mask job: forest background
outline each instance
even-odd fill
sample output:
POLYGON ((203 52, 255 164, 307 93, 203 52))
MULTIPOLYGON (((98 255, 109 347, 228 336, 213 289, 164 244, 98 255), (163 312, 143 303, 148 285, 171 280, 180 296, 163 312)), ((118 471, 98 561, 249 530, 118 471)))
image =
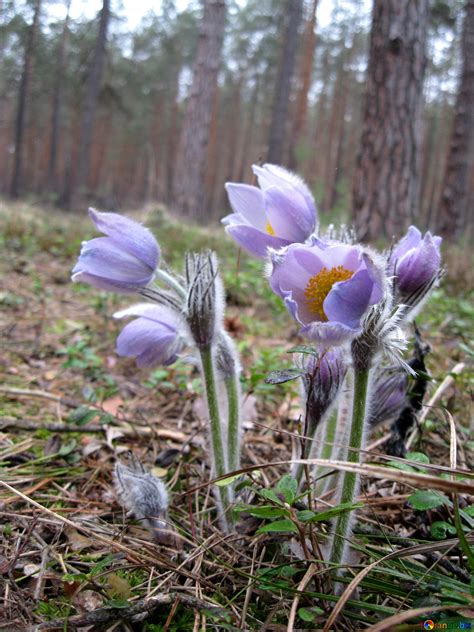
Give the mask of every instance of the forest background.
POLYGON ((2 1, 0 9, 0 192, 13 198, 27 196, 79 213, 91 204, 110 211, 157 201, 203 224, 216 221, 229 211, 223 186, 226 181, 252 181, 251 164, 259 161, 280 163, 302 174, 313 190, 323 218, 354 220, 361 238, 400 234, 410 222, 454 238, 465 235, 474 194, 473 126, 474 122, 473 2, 441 0, 408 3, 391 0, 375 3, 373 17, 368 0, 270 0, 183 2, 164 0, 149 11, 146 4, 130 5, 108 0, 99 3, 68 0, 64 4, 48 0, 2 1))

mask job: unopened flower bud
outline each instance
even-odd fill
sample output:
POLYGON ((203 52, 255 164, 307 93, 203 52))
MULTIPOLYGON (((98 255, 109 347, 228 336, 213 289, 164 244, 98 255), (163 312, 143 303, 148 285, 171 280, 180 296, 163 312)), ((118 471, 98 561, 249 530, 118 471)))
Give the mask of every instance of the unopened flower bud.
POLYGON ((186 317, 191 334, 197 347, 201 349, 210 347, 215 340, 218 332, 222 325, 223 303, 221 282, 218 273, 218 266, 215 254, 210 251, 202 253, 189 253, 186 258, 186 276, 188 291, 186 310, 186 317))
POLYGON ((394 276, 394 283, 395 297, 398 302, 407 306, 410 310, 419 305, 438 281, 442 273, 441 268, 441 257, 440 253, 441 237, 433 236, 428 231, 423 238, 421 232, 415 227, 411 225, 405 237, 396 244, 389 258, 389 273, 394 276))
POLYGON ((157 541, 164 543, 170 539, 166 537, 166 532, 169 528, 167 518, 169 499, 168 492, 165 485, 161 480, 145 470, 143 465, 133 456, 129 465, 117 462, 115 468, 114 476, 117 493, 125 509, 137 519, 144 523, 157 541))

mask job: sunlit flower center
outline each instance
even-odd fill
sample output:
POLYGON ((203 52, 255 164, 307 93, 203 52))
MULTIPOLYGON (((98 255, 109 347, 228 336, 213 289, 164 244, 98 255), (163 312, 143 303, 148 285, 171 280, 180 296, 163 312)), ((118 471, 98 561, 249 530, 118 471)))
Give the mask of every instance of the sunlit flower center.
POLYGON ((266 224, 266 231, 269 235, 274 236, 276 235, 275 231, 269 221, 267 221, 266 224))
POLYGON ((304 291, 305 298, 311 312, 315 315, 322 321, 328 320, 323 308, 323 303, 333 286, 337 282, 346 281, 353 276, 353 271, 346 269, 342 266, 338 266, 328 270, 325 266, 315 275, 310 278, 304 291))

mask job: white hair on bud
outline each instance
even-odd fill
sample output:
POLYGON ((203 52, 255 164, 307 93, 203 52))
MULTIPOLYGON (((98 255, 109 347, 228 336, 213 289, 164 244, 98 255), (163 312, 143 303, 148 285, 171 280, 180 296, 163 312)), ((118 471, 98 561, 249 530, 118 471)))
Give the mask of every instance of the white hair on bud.
POLYGON ((159 541, 158 531, 167 529, 167 516, 169 501, 168 491, 164 483, 158 478, 146 470, 136 457, 132 456, 128 466, 118 461, 115 466, 114 475, 115 487, 121 503, 128 513, 144 523, 159 541))

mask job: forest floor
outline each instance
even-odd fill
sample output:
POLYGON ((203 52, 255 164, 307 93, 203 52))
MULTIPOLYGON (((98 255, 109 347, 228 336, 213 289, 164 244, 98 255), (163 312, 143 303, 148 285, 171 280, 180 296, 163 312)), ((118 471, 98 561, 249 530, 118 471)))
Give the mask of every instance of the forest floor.
MULTIPOLYGON (((196 368, 183 362, 149 371, 136 369, 134 361, 116 357, 113 344, 121 326, 110 316, 131 300, 69 282, 81 241, 94 235, 87 218, 63 214, 26 204, 0 204, 1 341, 0 360, 0 630, 16 631, 33 629, 160 630, 375 630, 418 629, 424 620, 457 624, 474 618, 469 569, 459 547, 459 529, 471 540, 474 515, 467 494, 450 495, 469 480, 468 472, 455 480, 440 471, 453 487, 444 494, 434 491, 414 496, 415 488, 402 480, 365 478, 360 496, 364 505, 358 514, 355 545, 360 555, 348 572, 358 579, 358 589, 347 594, 336 622, 325 628, 337 598, 330 586, 329 571, 321 561, 301 554, 296 534, 256 532, 263 520, 243 518, 237 533, 225 536, 218 528, 210 489, 202 390, 196 368), (126 517, 116 497, 112 477, 115 460, 132 451, 147 467, 167 482, 171 495, 170 517, 180 535, 180 543, 156 544, 138 522, 126 517), (378 562, 365 577, 359 575, 369 562, 378 562)), ((250 491, 275 488, 285 473, 295 444, 300 412, 296 384, 270 385, 263 381, 271 370, 291 366, 287 350, 298 342, 296 327, 266 285, 260 264, 238 253, 219 228, 209 232, 170 221, 162 211, 154 209, 146 219, 157 235, 168 263, 179 268, 184 250, 211 247, 219 252, 228 299, 227 328, 236 337, 243 360, 242 388, 245 396, 243 466, 266 466, 244 477, 250 491)), ((432 351, 426 363, 432 376, 428 398, 436 395, 408 456, 412 465, 390 460, 386 471, 417 472, 440 473, 435 467, 453 465, 453 427, 457 441, 457 469, 471 470, 474 444, 468 428, 474 377, 472 372, 474 308, 469 280, 471 267, 460 249, 447 252, 448 274, 417 322, 432 351)), ((382 449, 389 430, 380 429, 369 439, 374 448, 368 460, 388 465, 382 449)), ((328 523, 317 521, 308 537, 324 539, 328 523)), ((331 506, 331 499, 316 503, 310 508, 322 512, 331 506)))

